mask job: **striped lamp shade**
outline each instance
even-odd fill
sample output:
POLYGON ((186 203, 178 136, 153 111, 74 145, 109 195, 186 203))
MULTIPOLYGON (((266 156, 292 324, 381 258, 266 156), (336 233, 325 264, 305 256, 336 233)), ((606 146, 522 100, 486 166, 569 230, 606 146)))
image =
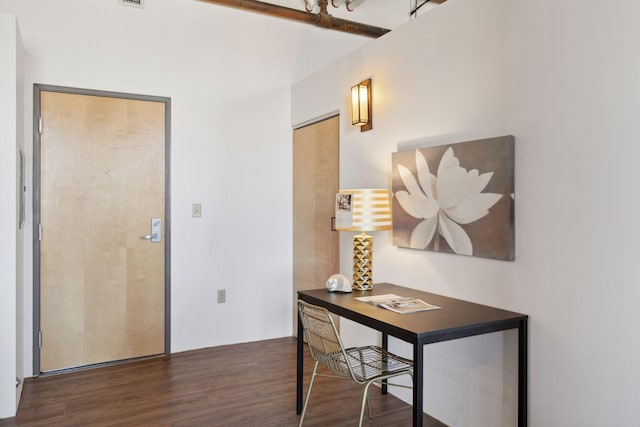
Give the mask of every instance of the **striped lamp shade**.
POLYGON ((389 192, 385 189, 347 189, 345 190, 340 190, 336 197, 336 229, 343 231, 369 231, 388 230, 392 228, 392 224, 391 209, 389 199, 389 192))

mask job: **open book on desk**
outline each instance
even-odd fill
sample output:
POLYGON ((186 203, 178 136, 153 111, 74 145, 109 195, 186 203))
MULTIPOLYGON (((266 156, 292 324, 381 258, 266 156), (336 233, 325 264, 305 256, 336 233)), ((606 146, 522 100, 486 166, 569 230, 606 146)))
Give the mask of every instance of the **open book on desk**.
POLYGON ((423 300, 409 297, 403 297, 393 294, 386 294, 367 297, 358 297, 354 299, 373 305, 401 314, 413 313, 423 311, 438 309, 440 309, 440 307, 427 303, 423 300))

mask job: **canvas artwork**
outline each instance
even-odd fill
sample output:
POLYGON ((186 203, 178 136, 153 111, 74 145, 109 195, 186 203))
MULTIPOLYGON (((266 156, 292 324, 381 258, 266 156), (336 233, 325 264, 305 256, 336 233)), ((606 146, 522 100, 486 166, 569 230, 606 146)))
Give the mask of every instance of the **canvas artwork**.
POLYGON ((514 136, 504 136, 392 153, 392 184, 393 244, 403 247, 504 260, 513 260, 515 256, 514 239, 514 136))

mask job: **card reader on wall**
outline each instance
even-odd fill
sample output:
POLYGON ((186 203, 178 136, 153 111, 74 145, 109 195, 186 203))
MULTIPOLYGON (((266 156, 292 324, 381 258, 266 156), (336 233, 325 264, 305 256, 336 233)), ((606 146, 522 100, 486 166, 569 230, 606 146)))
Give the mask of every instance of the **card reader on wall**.
POLYGON ((326 285, 327 289, 331 292, 352 292, 352 288, 351 284, 349 280, 346 276, 339 274, 334 274, 327 280, 326 285))

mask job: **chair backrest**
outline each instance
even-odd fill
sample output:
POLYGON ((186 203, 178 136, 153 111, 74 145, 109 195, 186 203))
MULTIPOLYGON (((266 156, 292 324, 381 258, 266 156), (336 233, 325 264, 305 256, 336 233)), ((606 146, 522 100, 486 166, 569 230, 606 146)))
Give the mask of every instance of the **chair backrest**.
POLYGON ((350 365, 347 362, 347 356, 333 319, 326 309, 313 305, 298 299, 298 310, 304 333, 312 358, 326 366, 340 376, 353 378, 350 365))

